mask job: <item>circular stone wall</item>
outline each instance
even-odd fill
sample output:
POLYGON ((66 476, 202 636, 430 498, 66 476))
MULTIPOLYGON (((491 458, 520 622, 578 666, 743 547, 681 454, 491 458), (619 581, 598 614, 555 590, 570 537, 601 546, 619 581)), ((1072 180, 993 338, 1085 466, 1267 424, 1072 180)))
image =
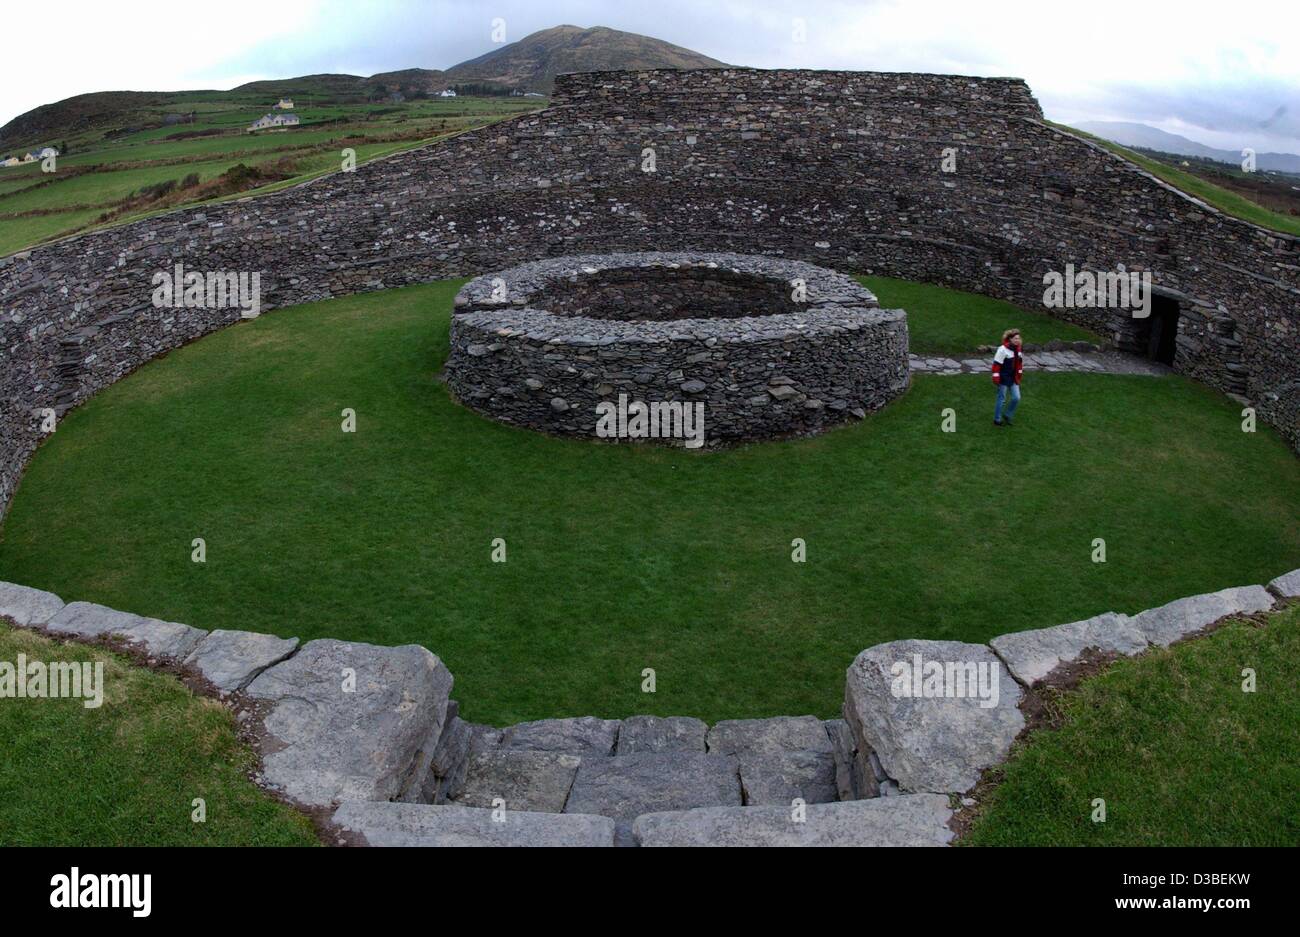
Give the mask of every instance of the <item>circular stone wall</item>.
POLYGON ((631 253, 565 257, 534 262, 471 280, 458 294, 451 323, 446 379, 451 392, 465 405, 498 420, 552 433, 599 438, 643 439, 695 447, 815 432, 882 407, 907 389, 909 379, 907 318, 903 310, 881 310, 874 295, 848 276, 803 262, 721 253, 631 253))

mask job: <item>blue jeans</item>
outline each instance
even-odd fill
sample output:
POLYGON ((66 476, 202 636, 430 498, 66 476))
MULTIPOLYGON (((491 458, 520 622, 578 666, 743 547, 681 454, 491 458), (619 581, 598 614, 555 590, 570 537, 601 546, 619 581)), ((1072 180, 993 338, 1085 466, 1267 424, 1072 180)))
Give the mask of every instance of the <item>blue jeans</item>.
POLYGON ((1009 421, 1013 418, 1021 398, 1020 387, 1014 384, 1010 385, 999 384, 997 390, 997 401, 995 411, 995 422, 1002 423, 1004 416, 1004 405, 1009 395, 1010 402, 1005 411, 1005 418, 1009 421))

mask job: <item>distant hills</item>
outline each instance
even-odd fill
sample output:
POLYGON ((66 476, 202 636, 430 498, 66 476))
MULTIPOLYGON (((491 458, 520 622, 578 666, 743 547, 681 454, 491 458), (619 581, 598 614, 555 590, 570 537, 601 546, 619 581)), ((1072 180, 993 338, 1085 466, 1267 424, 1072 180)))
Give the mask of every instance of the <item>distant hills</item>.
POLYGON ((252 82, 226 92, 101 92, 85 94, 31 110, 0 128, 0 153, 24 146, 57 141, 86 132, 128 125, 143 119, 143 113, 183 106, 197 99, 214 102, 230 99, 247 106, 254 100, 265 99, 268 106, 281 96, 309 98, 318 102, 359 103, 399 94, 406 98, 428 96, 454 86, 473 93, 552 92, 555 76, 561 73, 629 69, 722 67, 723 63, 702 54, 653 38, 603 27, 584 28, 564 24, 538 32, 445 70, 413 68, 364 77, 344 74, 324 74, 252 82))
MULTIPOLYGON (((1242 160, 1241 152, 1216 148, 1201 144, 1180 135, 1171 133, 1140 123, 1095 121, 1074 124, 1078 129, 1126 147, 1144 149, 1231 164, 1240 167, 1242 160)), ((1256 169, 1263 171, 1275 171, 1295 174, 1300 172, 1300 156, 1291 153, 1256 153, 1256 169)))
POLYGON ((293 97, 329 98, 341 103, 355 103, 393 93, 400 93, 412 97, 440 92, 450 86, 444 71, 415 68, 377 74, 368 78, 345 74, 319 74, 286 79, 265 80, 250 82, 233 89, 233 94, 257 94, 268 97, 286 96, 293 97))

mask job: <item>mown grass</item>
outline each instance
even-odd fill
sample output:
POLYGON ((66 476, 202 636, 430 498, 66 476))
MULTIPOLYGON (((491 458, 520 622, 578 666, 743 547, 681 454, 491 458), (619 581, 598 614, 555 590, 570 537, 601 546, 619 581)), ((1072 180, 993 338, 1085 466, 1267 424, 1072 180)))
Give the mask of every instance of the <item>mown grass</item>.
POLYGON ((0 660, 14 665, 22 653, 28 661, 103 663, 104 705, 87 710, 82 699, 0 699, 0 736, 4 741, 0 770, 0 845, 90 846, 267 845, 310 845, 318 842, 307 818, 268 797, 247 779, 254 755, 236 739, 232 714, 215 702, 195 697, 175 679, 136 667, 118 655, 98 649, 58 642, 0 623, 0 660), (195 823, 196 798, 204 801, 205 820, 195 823))
POLYGON ((972 845, 1034 845, 1217 846, 1300 845, 1300 604, 1269 617, 1264 627, 1248 622, 1233 623, 1209 636, 1121 662, 1060 698, 1061 727, 1033 733, 1011 758, 964 843, 972 845), (1256 691, 1243 692, 1245 669, 1255 671, 1256 691), (1105 822, 1094 822, 1094 799, 1105 800, 1105 822))
POLYGON ((857 278, 875 294, 883 308, 902 308, 907 311, 911 352, 916 354, 969 357, 982 345, 997 345, 1006 329, 1016 327, 1022 329, 1025 343, 1041 344, 1052 340, 1102 342, 1101 337, 1090 331, 1053 318, 1044 313, 1026 310, 1007 302, 980 295, 917 282, 878 276, 857 278))
POLYGON ((447 353, 449 308, 458 284, 440 283, 276 311, 160 358, 69 414, 31 462, 0 536, 0 578, 192 625, 428 647, 446 659, 467 718, 500 724, 560 715, 692 714, 706 719, 837 712, 847 665, 866 646, 907 636, 982 641, 1004 632, 1073 621, 1108 610, 1134 612, 1187 594, 1264 580, 1300 565, 1300 464, 1272 430, 1243 434, 1237 405, 1184 379, 1075 374, 1029 374, 1016 429, 991 427, 992 390, 985 376, 919 376, 906 396, 865 421, 812 439, 697 453, 556 439, 498 424, 456 405, 435 378, 447 353), (207 565, 189 560, 196 536, 207 540, 207 565), (1090 562, 1096 537, 1107 540, 1108 563, 1090 562), (506 540, 508 563, 491 563, 493 539, 506 540), (795 537, 807 541, 808 562, 790 562, 795 537), (358 432, 340 431, 344 408, 357 411, 358 432), (940 431, 945 408, 957 412, 957 433, 940 431), (657 672, 657 693, 641 693, 645 668, 657 672))

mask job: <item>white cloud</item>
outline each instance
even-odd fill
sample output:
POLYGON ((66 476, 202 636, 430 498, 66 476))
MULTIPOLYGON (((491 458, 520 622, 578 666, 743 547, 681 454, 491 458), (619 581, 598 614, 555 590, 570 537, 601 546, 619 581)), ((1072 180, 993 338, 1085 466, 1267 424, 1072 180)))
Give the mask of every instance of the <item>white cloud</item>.
POLYGON ((243 46, 310 26, 321 3, 316 0, 223 0, 216 4, 188 4, 165 0, 132 0, 122 3, 57 0, 53 2, 16 2, 7 4, 0 25, 5 32, 0 57, 9 78, 0 94, 0 122, 37 106, 91 91, 128 90, 181 90, 212 86, 202 80, 243 46))
POLYGON ((39 104, 91 90, 172 90, 197 87, 230 87, 249 77, 283 77, 323 71, 371 72, 408 67, 444 67, 491 50, 488 34, 494 16, 507 20, 510 41, 557 23, 606 26, 653 35, 738 65, 912 71, 1025 77, 1051 117, 1064 120, 1129 119, 1234 138, 1246 134, 1300 151, 1300 4, 1292 0, 1257 0, 1235 6, 1189 0, 1175 4, 1138 0, 1093 0, 1069 3, 1035 0, 741 0, 707 4, 692 0, 657 0, 651 5, 592 0, 228 0, 215 6, 207 0, 140 0, 129 4, 17 2, 6 7, 3 59, 12 74, 47 76, 41 82, 11 81, 0 86, 0 121, 39 104), (1258 126, 1281 105, 1288 115, 1265 129, 1258 126), (805 21, 806 42, 794 42, 794 18, 805 21))

